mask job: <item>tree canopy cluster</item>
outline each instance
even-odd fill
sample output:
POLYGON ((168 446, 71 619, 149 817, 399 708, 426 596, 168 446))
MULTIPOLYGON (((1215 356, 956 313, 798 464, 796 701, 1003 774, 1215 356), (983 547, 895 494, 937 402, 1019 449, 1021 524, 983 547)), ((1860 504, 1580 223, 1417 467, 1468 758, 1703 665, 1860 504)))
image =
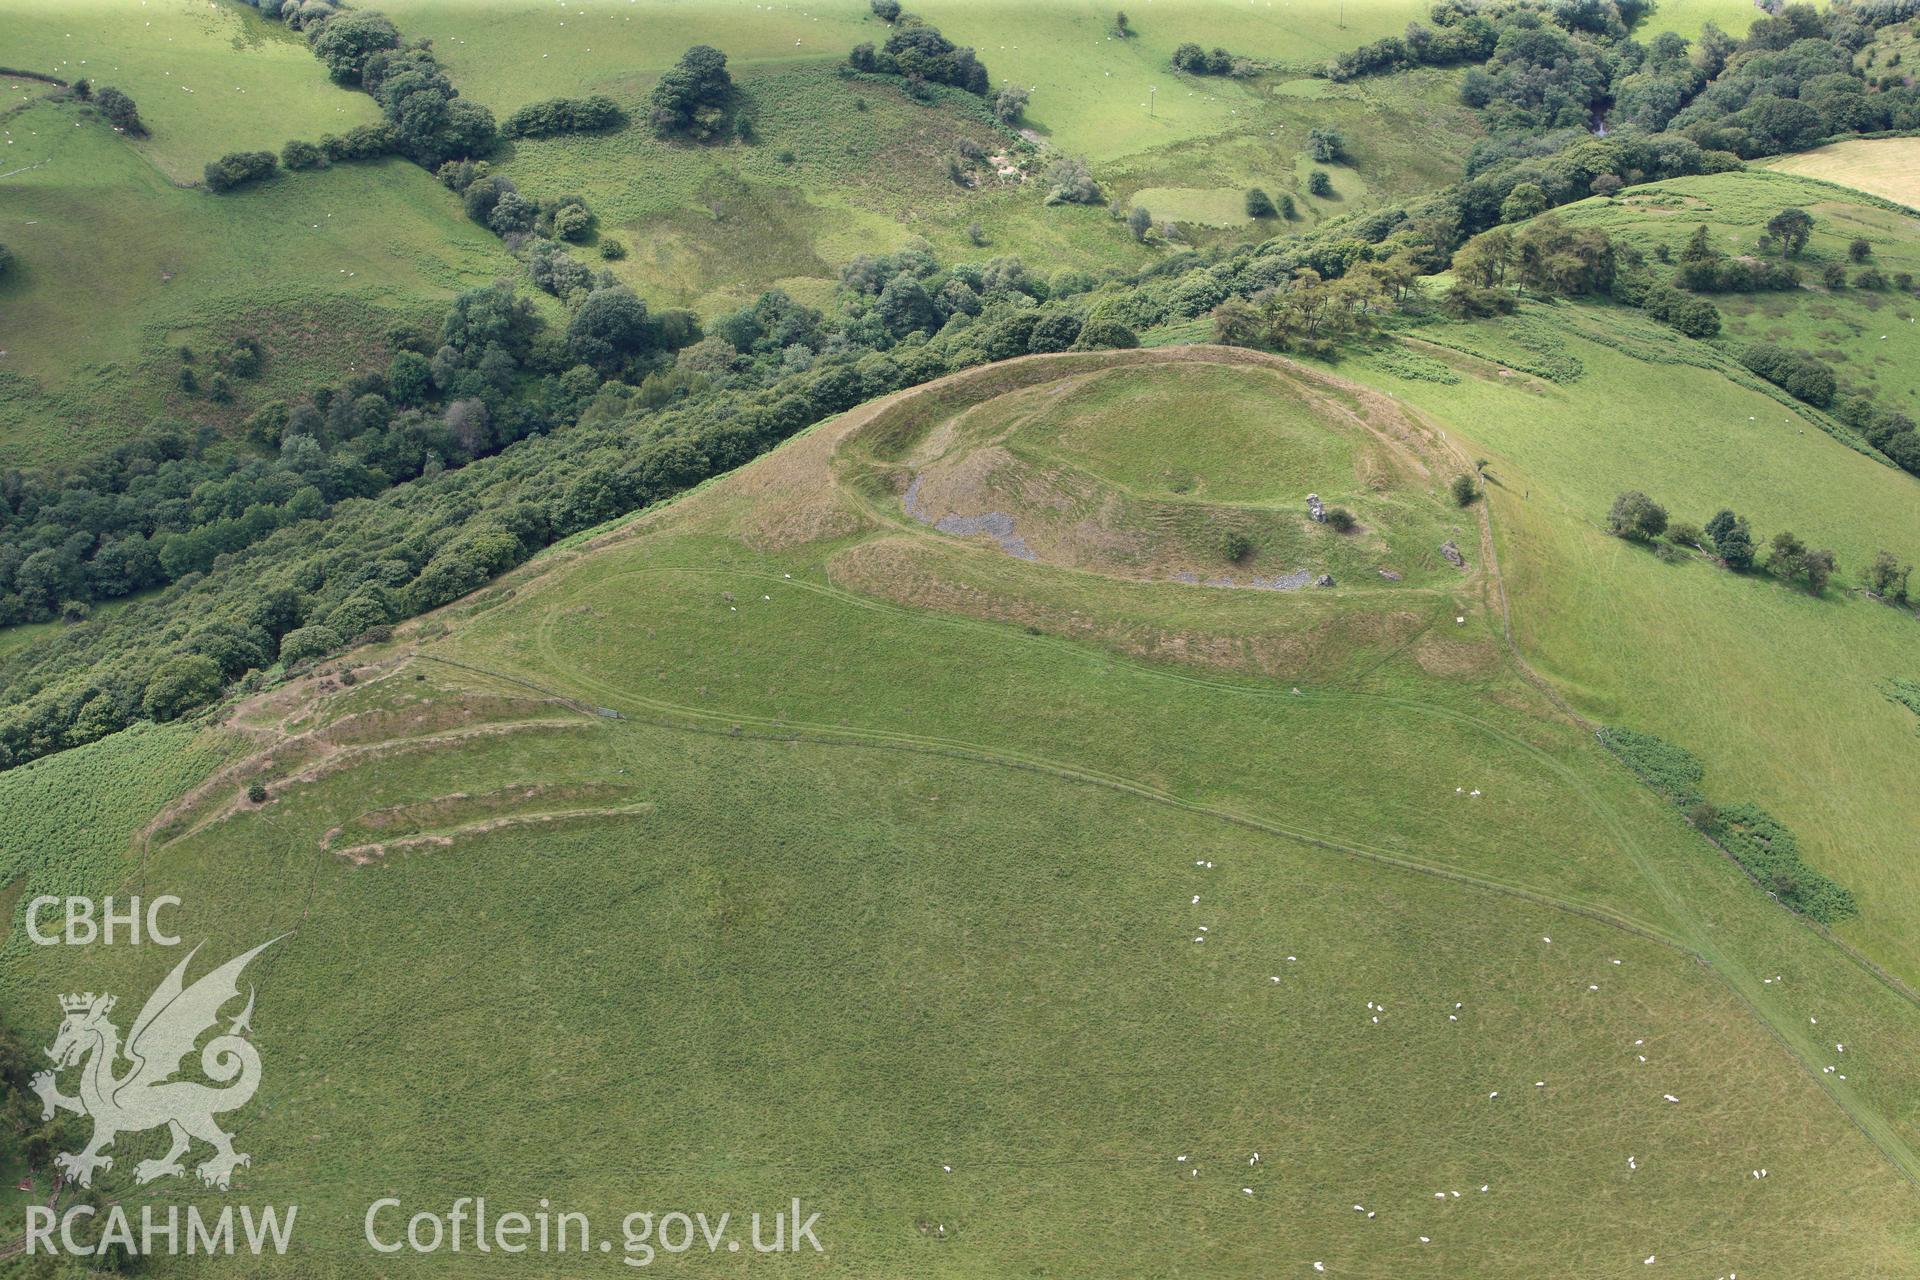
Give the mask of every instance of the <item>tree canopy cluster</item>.
POLYGON ((1706 149, 1748 158, 1799 149, 1831 136, 1920 127, 1920 92, 1902 76, 1872 79, 1853 60, 1877 28, 1910 18, 1905 0, 1873 4, 1836 4, 1823 13, 1806 4, 1788 4, 1754 22, 1745 38, 1735 39, 1708 22, 1696 42, 1668 31, 1643 44, 1630 34, 1652 5, 1648 0, 1507 0, 1485 5, 1446 0, 1433 8, 1433 27, 1411 23, 1404 37, 1390 37, 1335 57, 1324 70, 1335 81, 1422 65, 1474 64, 1460 86, 1463 100, 1480 109, 1495 134, 1532 134, 1560 129, 1583 129, 1604 118, 1610 127, 1677 132, 1706 149))
POLYGON ((593 95, 585 98, 555 98, 528 104, 515 111, 500 125, 500 135, 505 138, 540 137, 579 132, 601 132, 618 128, 624 123, 624 114, 613 99, 604 95, 593 95))
POLYGON ((903 76, 911 85, 928 83, 945 84, 985 97, 991 88, 988 72, 971 47, 957 46, 935 27, 910 13, 895 13, 893 29, 878 50, 871 42, 857 45, 849 54, 848 65, 859 72, 903 76))
POLYGON ((149 132, 140 116, 134 100, 122 91, 112 86, 104 86, 91 93, 91 101, 112 127, 131 137, 145 137, 149 132))
POLYGON ((1245 79, 1255 75, 1264 69, 1264 64, 1258 60, 1247 56, 1235 55, 1220 46, 1208 50, 1194 42, 1183 42, 1174 49, 1169 61, 1172 70, 1196 76, 1226 76, 1245 79))
POLYGON ((650 125, 662 137, 685 137, 704 142, 722 138, 730 131, 734 117, 734 88, 724 53, 706 44, 688 47, 676 64, 659 79, 649 97, 650 125))

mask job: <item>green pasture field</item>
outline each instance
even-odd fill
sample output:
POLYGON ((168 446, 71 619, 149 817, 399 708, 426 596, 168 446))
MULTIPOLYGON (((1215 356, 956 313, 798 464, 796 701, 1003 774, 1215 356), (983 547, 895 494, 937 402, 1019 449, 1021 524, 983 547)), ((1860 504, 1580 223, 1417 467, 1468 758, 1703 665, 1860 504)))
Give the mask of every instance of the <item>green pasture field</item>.
MULTIPOLYGON (((1288 594, 1118 583, 916 527, 852 464, 995 399, 907 396, 824 427, 604 541, 561 551, 420 627, 284 723, 317 730, 338 755, 267 746, 148 850, 141 883, 182 896, 182 927, 220 957, 284 933, 253 974, 265 1084, 243 1134, 245 1198, 302 1204, 299 1256, 199 1266, 195 1274, 508 1274, 515 1259, 369 1255, 359 1236, 367 1204, 390 1192, 439 1212, 459 1194, 583 1210, 606 1236, 633 1209, 765 1210, 796 1196, 821 1213, 822 1255, 748 1265, 816 1274, 1289 1274, 1536 1276, 1543 1256, 1577 1275, 1643 1274, 1644 1258, 1692 1273, 1915 1275, 1911 1204, 1920 1011, 1774 905, 1505 662, 1492 571, 1480 564, 1445 588, 1288 594), (899 548, 920 571, 971 591, 919 602, 874 567, 899 548), (1264 675, 1228 652, 1261 642, 1291 646, 1264 675), (254 776, 272 792, 258 809, 238 797, 254 776), (1191 642, 1146 652, 1150 632, 1191 642)), ((48 1034, 80 958, 12 948, 11 996, 27 1031, 48 1034)), ((87 985, 144 991, 176 960, 147 948, 87 956, 87 985)), ((1099 366, 1083 359, 982 371, 989 393, 1099 366)), ((1359 406, 1384 428, 1392 407, 1326 382, 1330 415, 1359 406)), ((606 1257, 544 1257, 543 1274, 605 1274, 606 1257)), ((1138 429, 1116 416, 1115 465, 1141 458, 1138 429)), ((212 1205, 214 1197, 170 1180, 136 1195, 212 1205)))
POLYGON ((461 215, 457 199, 417 167, 396 160, 281 176, 264 185, 223 196, 175 188, 124 140, 68 104, 35 106, 0 123, 9 134, 8 160, 38 166, 0 180, 0 236, 14 252, 15 264, 0 288, 0 441, 13 461, 48 461, 118 443, 163 414, 232 424, 257 403, 339 377, 358 361, 384 358, 385 330, 392 324, 431 321, 457 291, 523 270, 496 238, 461 215), (193 346, 202 362, 246 330, 259 334, 269 353, 259 380, 234 380, 235 402, 225 405, 182 393, 175 383, 180 345, 193 346))
MULTIPOLYGON (((332 83, 301 35, 233 0, 65 0, 57 5, 27 0, 0 0, 0 65, 119 88, 134 99, 152 135, 133 144, 170 182, 197 183, 206 162, 234 150, 278 150, 291 137, 315 138, 379 120, 379 109, 366 95, 332 83)), ((44 92, 49 86, 0 78, 8 97, 44 92)), ((11 149, 0 148, 0 172, 19 164, 11 149)))
POLYGON ((1861 597, 1854 589, 1877 549, 1920 562, 1920 504, 1914 478, 1842 444, 1721 355, 1631 312, 1571 305, 1527 306, 1517 320, 1422 328, 1416 347, 1458 371, 1457 384, 1396 376, 1369 362, 1354 373, 1430 413, 1460 442, 1491 459, 1492 502, 1519 649, 1583 713, 1602 723, 1651 731, 1693 750, 1706 762, 1706 790, 1714 802, 1755 801, 1792 827, 1808 861, 1857 893, 1862 913, 1840 933, 1908 982, 1920 977, 1920 949, 1907 926, 1920 902, 1920 881, 1907 854, 1920 810, 1910 783, 1920 750, 1910 713, 1886 698, 1885 685, 1915 666, 1916 623, 1910 613, 1861 597), (1822 600, 1762 576, 1732 576, 1695 554, 1668 561, 1604 533, 1605 512, 1618 491, 1648 491, 1678 519, 1702 523, 1724 505, 1751 519, 1758 543, 1784 528, 1838 553, 1842 574, 1822 600), (1579 374, 1555 382, 1523 372, 1529 366, 1579 374))
POLYGON ((1771 159, 1767 167, 1781 172, 1802 175, 1853 188, 1913 207, 1920 203, 1920 138, 1879 138, 1846 141, 1771 159))

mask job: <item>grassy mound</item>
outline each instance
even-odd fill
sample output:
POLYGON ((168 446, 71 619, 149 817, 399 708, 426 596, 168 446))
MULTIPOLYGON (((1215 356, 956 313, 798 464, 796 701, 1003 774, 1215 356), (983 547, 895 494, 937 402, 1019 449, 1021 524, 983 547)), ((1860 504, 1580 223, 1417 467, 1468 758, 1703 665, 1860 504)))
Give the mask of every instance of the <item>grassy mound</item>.
POLYGON ((1016 557, 1136 579, 1299 589, 1326 574, 1347 585, 1450 583, 1457 587, 1461 574, 1439 554, 1442 543, 1463 536, 1460 517, 1442 504, 1441 481, 1452 474, 1428 433, 1389 402, 1309 375, 1300 369, 1225 350, 1151 354, 1117 362, 1107 357, 1071 357, 1036 365, 1008 391, 995 379, 974 379, 977 393, 949 395, 931 416, 915 404, 876 418, 855 440, 871 450, 871 481, 897 493, 904 514, 945 534, 988 538, 1016 557), (1350 526, 1317 522, 1309 515, 1309 494, 1350 526))

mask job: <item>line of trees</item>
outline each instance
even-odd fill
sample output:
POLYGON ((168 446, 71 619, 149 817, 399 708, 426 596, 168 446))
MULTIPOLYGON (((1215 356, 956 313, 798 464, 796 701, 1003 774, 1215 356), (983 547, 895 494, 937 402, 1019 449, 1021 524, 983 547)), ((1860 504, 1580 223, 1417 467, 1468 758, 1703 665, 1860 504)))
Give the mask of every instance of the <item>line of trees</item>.
MULTIPOLYGON (((1784 582, 1804 582, 1811 594, 1822 595, 1839 566, 1836 554, 1831 549, 1810 547, 1791 531, 1776 532, 1762 555, 1748 521, 1728 508, 1719 511, 1703 526, 1670 521, 1667 510, 1643 492, 1629 489, 1618 495, 1608 513, 1605 526, 1611 535, 1651 545, 1663 537, 1674 547, 1707 551, 1729 570, 1745 573, 1759 568, 1784 582)), ((1897 589, 1904 604, 1906 575, 1890 552, 1881 551, 1869 576, 1877 595, 1897 589)))

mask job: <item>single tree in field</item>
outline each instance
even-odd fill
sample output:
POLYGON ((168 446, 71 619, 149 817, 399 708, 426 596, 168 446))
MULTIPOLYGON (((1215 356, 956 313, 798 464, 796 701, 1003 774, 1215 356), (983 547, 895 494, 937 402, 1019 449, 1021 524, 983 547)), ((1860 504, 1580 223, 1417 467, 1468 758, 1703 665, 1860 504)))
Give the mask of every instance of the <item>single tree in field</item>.
POLYGON ((1616 536, 1634 540, 1647 541, 1659 536, 1667 528, 1668 516, 1666 510, 1641 491, 1623 491, 1616 499, 1608 514, 1607 523, 1608 531, 1616 536))
POLYGON ((1901 601, 1906 599, 1911 566, 1902 566, 1890 551, 1882 549, 1878 551, 1868 570, 1868 585, 1874 593, 1885 598, 1901 601))
POLYGON ((898 0, 870 0, 872 12, 884 21, 891 24, 897 21, 902 11, 902 6, 898 0))
POLYGON ((1131 29, 1129 17, 1124 11, 1118 11, 1115 16, 1114 27, 1114 34, 1123 39, 1131 37, 1136 33, 1131 29))
POLYGON ((1773 216, 1766 225, 1766 232, 1781 244, 1787 257, 1797 256, 1807 245, 1815 220, 1804 210, 1796 207, 1788 207, 1773 216))
POLYGON ((675 66, 662 76, 650 94, 650 120, 656 132, 664 136, 685 133, 703 140, 719 135, 733 101, 733 84, 726 68, 726 54, 708 45, 695 45, 686 50, 675 66))
POLYGON ((147 130, 131 97, 114 87, 107 86, 99 89, 93 97, 94 103, 113 127, 129 136, 146 137, 147 130))
POLYGON ((1126 222, 1129 230, 1137 241, 1143 241, 1152 225, 1151 213, 1144 207, 1136 205, 1127 213, 1126 222))
POLYGON ((1333 196, 1334 192, 1330 176, 1324 169, 1313 169, 1309 175, 1308 186, 1309 193, 1319 198, 1329 198, 1333 196))
POLYGON ((1463 507, 1470 505, 1478 495, 1478 490, 1472 476, 1463 473, 1454 477, 1450 485, 1450 493, 1457 505, 1463 507))
POLYGON ((1712 247, 1707 226, 1703 224, 1698 226, 1680 255, 1680 262, 1685 263, 1703 262, 1710 261, 1719 256, 1716 250, 1712 247))
POLYGON ((1262 188, 1254 187, 1248 189, 1245 195, 1245 210, 1248 216, 1254 218, 1261 218, 1274 216, 1276 209, 1271 197, 1262 188))
POLYGON ((1871 244, 1864 238, 1856 237, 1849 242, 1849 255, 1852 260, 1857 263, 1866 261, 1872 254, 1871 244))
POLYGON ((1064 203, 1092 204, 1101 199, 1101 188, 1093 176, 1084 157, 1064 156, 1053 163, 1046 175, 1049 188, 1045 203, 1052 205, 1064 203))
POLYGON ((1807 577, 1810 591, 1817 595, 1823 593, 1830 578, 1837 568, 1837 558, 1833 550, 1822 548, 1808 550, 1805 558, 1804 571, 1807 577))
POLYGON ((1280 197, 1278 208, 1280 216, 1284 219, 1290 221, 1296 219, 1298 215, 1296 202, 1293 196, 1289 193, 1280 197))
POLYGON ((1793 532, 1782 530, 1771 539, 1770 552, 1766 564, 1768 571, 1785 580, 1799 576, 1805 569, 1808 550, 1793 532))
POLYGON ((1331 163, 1340 160, 1344 153, 1344 141, 1339 132, 1331 128, 1316 127, 1310 130, 1308 141, 1308 150, 1312 159, 1321 163, 1331 163))
POLYGON ((1728 509, 1722 509, 1709 520, 1705 528, 1706 535, 1712 543, 1714 551, 1730 569, 1741 572, 1751 569, 1755 559, 1755 548, 1748 522, 1728 509))

